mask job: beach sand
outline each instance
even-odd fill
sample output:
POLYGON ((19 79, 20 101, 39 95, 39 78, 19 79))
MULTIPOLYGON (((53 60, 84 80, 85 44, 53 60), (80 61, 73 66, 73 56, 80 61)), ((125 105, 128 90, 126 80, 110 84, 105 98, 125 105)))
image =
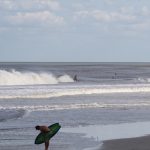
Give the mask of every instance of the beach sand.
POLYGON ((122 139, 112 140, 104 141, 103 144, 102 148, 99 150, 150 150, 150 136, 145 136, 141 137, 133 138, 122 139))

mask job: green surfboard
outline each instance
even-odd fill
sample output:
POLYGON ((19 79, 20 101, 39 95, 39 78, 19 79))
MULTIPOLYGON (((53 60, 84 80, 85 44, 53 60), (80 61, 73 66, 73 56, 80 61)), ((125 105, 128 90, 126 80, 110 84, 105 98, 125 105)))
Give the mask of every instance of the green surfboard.
POLYGON ((41 133, 37 136, 35 140, 35 144, 40 144, 44 143, 44 142, 49 140, 58 132, 61 127, 59 123, 54 123, 56 124, 53 124, 48 127, 50 130, 49 132, 45 133, 41 133))

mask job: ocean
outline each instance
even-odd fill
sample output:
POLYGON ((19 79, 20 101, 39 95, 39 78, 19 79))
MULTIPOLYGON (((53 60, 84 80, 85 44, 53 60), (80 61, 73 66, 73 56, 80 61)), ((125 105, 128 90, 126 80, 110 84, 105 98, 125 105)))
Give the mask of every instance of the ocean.
POLYGON ((58 133, 51 139, 50 146, 50 150, 89 150, 100 149, 103 140, 115 138, 122 138, 135 136, 139 136, 148 132, 150 133, 149 129, 146 130, 139 133, 139 127, 132 133, 133 130, 129 130, 131 134, 123 136, 117 133, 117 137, 112 137, 117 131, 121 133, 118 129, 126 130, 126 134, 129 128, 134 129, 136 125, 141 124, 140 129, 144 128, 145 124, 150 123, 150 63, 0 63, 0 150, 34 150, 39 150, 44 149, 44 145, 35 145, 34 141, 39 132, 34 129, 36 125, 48 125, 58 122, 60 123, 62 127, 58 133))

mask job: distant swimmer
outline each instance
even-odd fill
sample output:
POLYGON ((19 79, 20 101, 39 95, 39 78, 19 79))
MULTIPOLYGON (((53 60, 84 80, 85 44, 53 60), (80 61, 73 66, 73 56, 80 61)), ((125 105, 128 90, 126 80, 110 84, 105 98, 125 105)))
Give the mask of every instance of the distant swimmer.
POLYGON ((117 73, 115 72, 113 77, 112 75, 112 79, 117 79, 117 73))
POLYGON ((117 73, 115 71, 115 80, 117 77, 117 73))
POLYGON ((75 80, 73 81, 78 81, 77 76, 76 74, 73 79, 75 80))

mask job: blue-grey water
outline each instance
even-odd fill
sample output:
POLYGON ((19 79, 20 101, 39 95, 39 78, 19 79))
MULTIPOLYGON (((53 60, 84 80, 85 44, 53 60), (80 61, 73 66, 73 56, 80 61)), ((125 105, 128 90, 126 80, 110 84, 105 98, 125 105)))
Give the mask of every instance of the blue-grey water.
MULTIPOLYGON (((44 149, 44 145, 34 145, 34 139, 38 133, 34 128, 35 125, 49 125, 58 121, 62 126, 62 128, 56 136, 51 139, 50 149, 55 150, 82 150, 98 146, 100 142, 95 139, 87 137, 82 133, 76 133, 66 132, 66 129, 81 127, 88 127, 91 125, 97 126, 98 125, 105 126, 125 123, 146 122, 150 122, 150 63, 0 63, 0 150, 14 150, 18 149, 27 150, 44 149)), ((95 132, 93 127, 93 132, 95 132)))

